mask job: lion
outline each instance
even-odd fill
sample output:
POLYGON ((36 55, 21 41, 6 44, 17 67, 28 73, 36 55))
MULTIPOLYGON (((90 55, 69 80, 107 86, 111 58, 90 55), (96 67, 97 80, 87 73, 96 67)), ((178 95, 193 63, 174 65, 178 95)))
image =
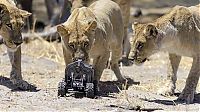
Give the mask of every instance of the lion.
POLYGON ((129 24, 130 12, 130 11, 132 0, 112 0, 115 2, 120 6, 122 14, 124 25, 124 33, 123 44, 122 57, 120 61, 124 64, 122 65, 126 65, 127 66, 131 64, 128 59, 128 58, 130 51, 131 47, 130 42, 130 37, 126 34, 129 32, 127 32, 129 24))
MULTIPOLYGON (((131 6, 132 0, 111 0, 117 3, 120 7, 121 9, 122 15, 124 26, 124 32, 122 52, 122 56, 120 60, 120 62, 124 63, 122 64, 127 66, 131 64, 129 60, 128 61, 128 56, 130 52, 131 47, 130 44, 130 40, 127 34, 127 30, 129 25, 130 12, 130 8, 131 6)), ((72 9, 71 7, 72 12, 75 8, 86 6, 88 6, 94 2, 98 0, 71 0, 72 4, 72 9)))
POLYGON ((31 15, 32 14, 28 12, 17 8, 14 1, 10 0, 1 0, 0 3, 0 34, 3 38, 4 43, 6 46, 7 47, 10 60, 12 67, 10 75, 10 79, 14 85, 16 85, 19 89, 26 90, 33 89, 33 86, 29 84, 25 81, 22 79, 21 68, 21 49, 22 39, 21 31, 24 25, 24 19, 31 15))
POLYGON ((189 75, 186 81, 186 84, 182 92, 178 98, 178 101, 183 101, 187 103, 193 103, 195 91, 196 89, 200 74, 200 11, 199 13, 200 3, 199 5, 190 7, 176 6, 168 13, 151 23, 143 24, 134 24, 133 29, 135 30, 134 35, 133 42, 131 50, 130 58, 134 60, 134 63, 139 64, 144 63, 148 57, 155 53, 159 51, 165 51, 169 53, 169 61, 167 81, 165 85, 159 92, 164 95, 173 95, 176 87, 175 83, 177 79, 176 73, 177 75, 177 70, 182 56, 186 56, 194 58, 193 59, 192 67, 190 71, 189 75))
POLYGON ((103 71, 106 67, 108 60, 109 62, 111 52, 112 52, 111 59, 111 68, 114 72, 119 82, 126 82, 126 79, 122 75, 118 66, 118 60, 120 59, 121 55, 123 36, 123 23, 120 8, 116 3, 109 0, 100 0, 93 2, 89 7, 83 7, 74 9, 68 20, 63 24, 58 26, 57 29, 58 32, 62 38, 63 48, 63 52, 66 65, 80 58, 81 59, 90 64, 94 67, 94 71, 95 71, 94 75, 95 91, 98 91, 98 84, 101 77, 103 71))

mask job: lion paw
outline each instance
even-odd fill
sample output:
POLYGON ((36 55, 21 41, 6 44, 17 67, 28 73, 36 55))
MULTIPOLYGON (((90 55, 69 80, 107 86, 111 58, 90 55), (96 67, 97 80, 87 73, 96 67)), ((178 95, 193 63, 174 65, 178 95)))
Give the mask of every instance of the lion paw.
POLYGON ((179 102, 183 102, 187 104, 189 104, 193 103, 194 99, 194 91, 190 91, 186 92, 183 91, 180 95, 177 100, 179 102))
POLYGON ((26 91, 24 90, 36 90, 37 87, 28 83, 27 81, 21 80, 16 80, 11 82, 13 82, 13 86, 14 84, 18 89, 26 91))
POLYGON ((122 79, 118 79, 118 83, 119 82, 123 84, 127 84, 128 82, 129 81, 125 78, 120 78, 122 79))
POLYGON ((125 78, 119 80, 118 81, 122 87, 121 89, 125 90, 126 89, 127 89, 128 84, 128 80, 125 78))
POLYGON ((119 65, 121 62, 123 66, 129 66, 134 65, 132 64, 134 63, 127 58, 126 57, 122 58, 120 61, 119 59, 119 65))
POLYGON ((158 90, 158 94, 165 96, 172 96, 174 94, 175 86, 172 84, 169 83, 167 84, 163 87, 158 90))

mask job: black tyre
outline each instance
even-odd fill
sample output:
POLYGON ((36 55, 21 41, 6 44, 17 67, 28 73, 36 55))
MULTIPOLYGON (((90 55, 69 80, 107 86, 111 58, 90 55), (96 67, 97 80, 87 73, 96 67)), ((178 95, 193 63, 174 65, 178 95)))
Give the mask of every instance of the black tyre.
POLYGON ((85 91, 86 97, 90 98, 94 98, 95 97, 94 90, 94 84, 92 83, 86 83, 86 86, 85 91))
POLYGON ((65 81, 64 80, 60 82, 59 81, 58 88, 58 96, 62 97, 66 96, 67 90, 67 86, 66 88, 67 85, 65 81))

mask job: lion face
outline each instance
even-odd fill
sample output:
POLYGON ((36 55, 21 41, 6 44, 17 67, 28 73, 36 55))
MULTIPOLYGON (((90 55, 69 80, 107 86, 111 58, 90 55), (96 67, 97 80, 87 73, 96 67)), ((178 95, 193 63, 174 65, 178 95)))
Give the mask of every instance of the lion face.
POLYGON ((88 61, 89 55, 90 50, 93 44, 95 38, 94 37, 95 30, 97 26, 97 22, 95 21, 91 21, 86 23, 79 23, 81 22, 74 23, 77 25, 61 25, 57 27, 57 30, 60 35, 62 38, 64 48, 65 48, 70 52, 72 57, 74 61, 80 59, 85 60, 83 61, 88 61))
POLYGON ((158 33, 157 29, 154 25, 148 24, 150 25, 142 24, 135 24, 133 27, 133 28, 135 31, 133 41, 131 48, 131 52, 129 56, 130 58, 130 59, 134 60, 135 64, 141 64, 145 62, 149 56, 150 56, 158 51, 158 48, 156 44, 156 40, 158 33))
POLYGON ((31 14, 26 11, 21 10, 16 7, 8 8, 7 9, 6 5, 0 4, 0 34, 2 35, 4 42, 4 43, 8 49, 8 50, 12 51, 16 51, 17 49, 21 44, 23 42, 22 39, 21 31, 24 25, 24 19, 31 15, 31 14))

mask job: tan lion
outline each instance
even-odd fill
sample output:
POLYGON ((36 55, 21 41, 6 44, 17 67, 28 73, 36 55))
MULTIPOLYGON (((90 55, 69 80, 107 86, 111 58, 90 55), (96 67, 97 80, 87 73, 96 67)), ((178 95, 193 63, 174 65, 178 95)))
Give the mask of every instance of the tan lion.
POLYGON ((112 51, 111 64, 111 68, 114 72, 117 78, 121 82, 127 81, 121 74, 118 65, 118 60, 120 59, 121 55, 123 36, 123 25, 121 13, 119 6, 116 3, 109 0, 98 0, 87 7, 75 8, 68 20, 64 24, 57 27, 58 32, 62 38, 63 44, 63 49, 64 57, 66 65, 70 63, 74 60, 78 58, 84 59, 87 62, 93 65, 95 72, 95 80, 94 82, 98 84, 101 77, 102 73, 105 68, 110 56, 110 51, 112 51))
POLYGON ((15 85, 21 89, 23 90, 32 89, 33 86, 29 85, 27 82, 22 80, 21 67, 21 49, 20 45, 22 44, 22 40, 21 31, 24 25, 24 19, 31 15, 31 14, 26 11, 21 10, 16 7, 14 2, 11 0, 0 0, 0 35, 3 37, 4 43, 6 46, 7 47, 10 60, 10 61, 12 65, 12 69, 10 74, 10 78, 14 85, 15 85))
MULTIPOLYGON (((130 52, 130 40, 127 34, 128 24, 129 26, 130 10, 132 0, 111 0, 117 3, 120 7, 121 9, 122 15, 124 26, 124 32, 123 43, 122 56, 122 60, 121 58, 120 62, 121 60, 124 65, 128 65, 130 64, 128 60, 128 56, 130 52)), ((94 2, 94 1, 98 1, 96 0, 71 0, 72 4, 72 9, 70 10, 75 10, 73 9, 81 7, 85 6, 88 6, 94 2)))
POLYGON ((178 6, 174 7, 169 13, 161 17, 152 23, 146 24, 136 24, 132 26, 135 31, 135 35, 133 39, 133 43, 131 51, 130 58, 134 59, 135 64, 139 64, 145 62, 148 57, 155 53, 159 51, 165 51, 169 52, 169 64, 168 69, 169 73, 167 78, 168 78, 166 84, 159 92, 164 95, 170 95, 174 94, 174 91, 176 87, 175 85, 177 78, 176 73, 177 75, 177 70, 182 56, 186 56, 194 58, 193 59, 192 67, 189 74, 188 78, 187 78, 185 87, 182 92, 178 98, 178 101, 183 101, 187 103, 192 103, 194 99, 194 96, 200 74, 200 15, 199 8, 200 10, 200 5, 188 7, 178 6))

